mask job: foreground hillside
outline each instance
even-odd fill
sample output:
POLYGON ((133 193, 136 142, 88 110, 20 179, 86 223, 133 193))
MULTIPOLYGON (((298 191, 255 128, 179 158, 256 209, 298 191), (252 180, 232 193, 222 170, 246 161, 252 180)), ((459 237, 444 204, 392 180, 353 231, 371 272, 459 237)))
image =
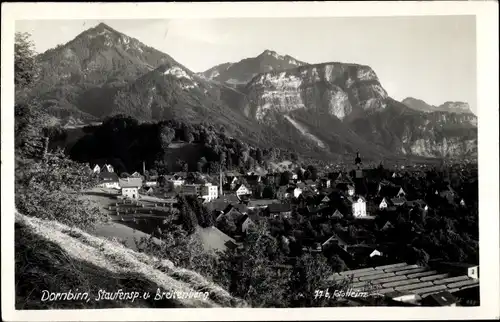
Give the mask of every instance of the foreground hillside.
POLYGON ((70 227, 55 221, 51 221, 30 217, 16 213, 16 279, 18 283, 16 289, 16 309, 77 308, 141 307, 230 307, 245 306, 243 302, 234 298, 226 291, 195 272, 174 266, 170 261, 157 259, 134 251, 118 243, 93 236, 79 229, 70 227), (55 302, 41 301, 42 291, 65 292, 78 290, 90 293, 89 302, 61 301, 55 302), (125 292, 140 291, 141 295, 148 290, 152 296, 147 300, 138 298, 134 301, 95 301, 101 290, 114 292, 121 289, 125 292), (172 291, 181 292, 209 292, 209 298, 185 298, 154 300, 157 288, 164 292, 172 291))

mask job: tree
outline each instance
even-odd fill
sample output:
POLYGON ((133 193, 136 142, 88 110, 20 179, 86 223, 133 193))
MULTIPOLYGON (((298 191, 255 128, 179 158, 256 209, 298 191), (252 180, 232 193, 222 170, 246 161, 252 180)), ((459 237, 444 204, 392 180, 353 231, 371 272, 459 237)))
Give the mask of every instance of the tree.
POLYGON ((175 130, 171 128, 166 125, 162 125, 159 130, 160 142, 161 146, 164 151, 166 151, 168 147, 175 137, 175 130))
POLYGON ((14 55, 14 62, 15 82, 16 90, 31 87, 35 82, 38 75, 38 71, 35 57, 36 55, 34 44, 30 39, 31 35, 27 33, 16 32, 15 36, 14 55))
POLYGON ((120 175, 121 178, 126 178, 130 177, 130 174, 126 172, 122 172, 120 175))
POLYGON ((189 234, 193 234, 195 230, 198 225, 198 221, 196 215, 191 208, 188 203, 185 197, 180 197, 179 200, 179 206, 178 206, 184 230, 189 234))
POLYGON ((68 225, 86 229, 92 228, 95 224, 106 221, 106 217, 96 203, 86 198, 80 198, 82 191, 95 186, 98 181, 96 175, 92 174, 92 170, 88 167, 70 160, 60 150, 58 153, 48 153, 43 161, 32 160, 25 158, 18 158, 16 165, 16 176, 15 189, 16 207, 18 211, 25 215, 44 219, 55 220, 68 225))
POLYGON ((315 291, 325 289, 324 281, 333 274, 333 272, 324 256, 320 254, 318 255, 313 255, 309 253, 305 253, 299 258, 293 266, 293 270, 289 289, 292 290, 291 299, 291 306, 296 307, 331 306, 333 299, 321 299, 315 298, 315 291))
POLYGON ((218 262, 214 276, 214 281, 228 289, 231 294, 244 300, 253 307, 287 307, 289 301, 287 296, 290 292, 288 290, 290 272, 290 268, 284 264, 284 260, 280 250, 279 242, 272 236, 268 232, 268 228, 265 222, 259 222, 250 228, 241 248, 239 251, 227 249, 221 256, 218 262))
POLYGON ((280 186, 288 185, 290 180, 291 175, 290 174, 288 171, 285 171, 281 173, 280 180, 280 186))
POLYGON ((273 199, 275 196, 275 191, 274 187, 270 185, 266 185, 263 190, 262 195, 263 198, 268 199, 273 199))

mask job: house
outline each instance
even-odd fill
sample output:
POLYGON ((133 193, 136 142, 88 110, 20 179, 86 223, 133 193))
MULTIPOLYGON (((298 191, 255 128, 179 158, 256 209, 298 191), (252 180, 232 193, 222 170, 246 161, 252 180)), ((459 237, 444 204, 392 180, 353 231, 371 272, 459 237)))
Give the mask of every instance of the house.
POLYGON ((404 205, 406 203, 406 199, 403 197, 398 197, 394 198, 390 199, 390 200, 393 205, 398 207, 404 205))
POLYGON ((345 251, 347 251, 347 249, 349 245, 342 239, 336 234, 334 232, 334 234, 321 244, 322 249, 325 250, 330 247, 335 246, 336 246, 345 251))
POLYGON ((334 213, 330 216, 333 219, 342 219, 343 217, 343 215, 337 208, 334 213))
POLYGON ((238 197, 244 195, 251 195, 251 191, 244 185, 242 184, 238 184, 233 190, 238 197))
POLYGON ((461 199, 460 201, 460 205, 463 207, 467 206, 466 205, 464 199, 461 199))
POLYGON ((251 226, 256 224, 254 222, 248 215, 243 215, 239 222, 238 226, 240 227, 240 231, 243 233, 246 233, 251 226))
POLYGON ((99 187, 108 188, 120 189, 119 180, 119 178, 117 174, 113 172, 102 172, 100 173, 99 174, 99 181, 100 179, 99 187))
POLYGON ((322 188, 331 188, 331 182, 333 181, 327 178, 323 178, 320 180, 322 188))
POLYGON ((270 204, 267 209, 268 214, 271 216, 278 217, 278 216, 287 217, 291 215, 292 211, 291 205, 288 203, 284 203, 286 204, 270 204))
POLYGON ((93 173, 100 173, 101 170, 99 165, 96 164, 93 169, 92 168, 93 173))
POLYGON ((327 204, 331 201, 329 197, 326 195, 324 195, 324 197, 323 195, 321 199, 320 197, 319 203, 322 204, 327 204))
POLYGON ((385 197, 384 197, 380 203, 379 205, 379 209, 382 210, 387 208, 388 207, 388 203, 385 197))
POLYGON ((355 198, 348 197, 348 199, 352 204, 352 212, 353 216, 357 218, 361 217, 365 217, 367 216, 366 209, 366 199, 361 196, 359 196, 355 198))
POLYGON ((146 180, 144 184, 145 187, 154 187, 158 186, 158 184, 157 180, 154 180, 150 178, 151 179, 146 180))
POLYGON ((101 172, 114 172, 114 167, 112 165, 108 164, 105 164, 101 167, 100 168, 101 172))
POLYGON ((131 176, 131 177, 136 178, 140 178, 141 176, 141 174, 140 173, 136 171, 137 172, 132 173, 131 176))
POLYGON ((123 197, 128 198, 135 199, 139 199, 139 188, 142 187, 142 179, 140 178, 128 178, 124 179, 119 179, 119 184, 121 188, 121 193, 123 197))
POLYGON ((442 292, 431 294, 423 298, 422 303, 422 305, 427 306, 455 307, 458 300, 457 298, 447 291, 442 291, 442 292))
POLYGON ((227 194, 220 196, 219 197, 217 200, 221 200, 225 202, 227 202, 233 204, 239 204, 240 202, 240 200, 236 194, 235 194, 229 193, 231 194, 227 194))
POLYGON ((232 218, 233 220, 239 218, 243 216, 243 214, 238 208, 238 207, 232 205, 228 205, 220 214, 216 219, 216 222, 218 222, 224 217, 232 218))
POLYGON ((150 188, 146 190, 146 194, 151 195, 154 193, 154 189, 152 187, 148 187, 150 188))
POLYGON ((381 229, 381 231, 384 231, 394 228, 393 224, 389 221, 387 221, 381 229))
POLYGON ((210 183, 205 183, 205 184, 201 186, 200 193, 201 198, 202 198, 207 202, 209 202, 218 198, 218 187, 217 185, 213 185, 210 183))
POLYGON ((275 199, 260 199, 258 200, 250 200, 247 205, 248 209, 264 209, 268 207, 270 205, 268 204, 279 203, 279 201, 275 199))
POLYGON ((186 184, 182 186, 182 194, 187 195, 196 195, 196 196, 200 195, 200 192, 201 188, 199 184, 186 184))
POLYGON ((225 234, 214 226, 203 228, 198 226, 195 233, 200 240, 205 251, 224 251, 229 248, 230 249, 235 249, 237 246, 236 241, 232 238, 225 234))
POLYGON ((164 180, 171 189, 174 189, 182 186, 185 182, 185 180, 181 177, 173 175, 165 175, 164 178, 164 180))

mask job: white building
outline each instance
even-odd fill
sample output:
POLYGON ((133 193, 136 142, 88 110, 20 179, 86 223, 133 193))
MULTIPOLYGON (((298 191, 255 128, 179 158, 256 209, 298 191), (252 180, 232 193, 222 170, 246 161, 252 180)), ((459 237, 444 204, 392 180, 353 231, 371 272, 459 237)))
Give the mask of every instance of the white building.
POLYGON ((353 216, 357 218, 361 217, 365 217, 367 216, 366 211, 366 200, 362 197, 360 196, 353 200, 352 207, 352 212, 353 216))
POLYGON ((96 164, 93 169, 93 171, 92 169, 93 173, 100 173, 101 170, 99 165, 96 164))
POLYGON ((147 187, 156 187, 158 184, 159 183, 155 180, 147 180, 144 185, 147 187))
POLYGON ((201 197, 206 200, 205 201, 209 202, 218 198, 218 186, 216 185, 212 185, 211 183, 207 183, 201 187, 201 197))
POLYGON ((97 187, 107 188, 120 189, 119 180, 119 178, 116 173, 112 172, 101 172, 99 175, 100 182, 97 187))
POLYGON ((385 209, 388 207, 387 201, 385 197, 384 197, 381 202, 380 201, 379 208, 380 210, 385 209))
POLYGON ((297 189, 296 187, 293 191, 293 194, 294 198, 297 198, 302 194, 303 190, 297 187, 297 189))
POLYGON ((128 178, 124 179, 120 179, 119 183, 121 188, 121 193, 123 197, 134 199, 138 199, 140 198, 139 193, 139 189, 142 185, 142 179, 140 178, 128 178))
POLYGON ((235 192, 238 197, 242 195, 250 195, 251 193, 251 192, 245 185, 241 184, 235 188, 235 192))

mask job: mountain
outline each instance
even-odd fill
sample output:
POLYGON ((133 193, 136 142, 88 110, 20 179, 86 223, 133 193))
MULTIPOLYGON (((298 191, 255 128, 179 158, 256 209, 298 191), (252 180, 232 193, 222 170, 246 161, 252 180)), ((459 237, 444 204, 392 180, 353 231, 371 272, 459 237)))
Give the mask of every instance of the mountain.
POLYGON ((68 43, 37 56, 42 68, 42 81, 33 92, 56 117, 69 119, 73 125, 103 120, 107 115, 128 114, 143 122, 150 122, 173 119, 196 123, 205 123, 218 128, 223 127, 228 135, 260 148, 278 147, 312 157, 329 159, 346 156, 350 158, 355 151, 373 159, 406 157, 412 155, 431 157, 460 157, 477 153, 477 118, 469 111, 467 103, 446 103, 435 109, 424 102, 409 98, 402 103, 392 99, 383 87, 373 69, 366 65, 337 62, 310 64, 267 50, 256 57, 217 66, 201 74, 196 74, 168 55, 147 46, 103 24, 99 25, 84 32, 68 43))
POLYGON ((384 155, 416 155, 428 157, 454 157, 474 155, 477 151, 477 119, 473 114, 459 113, 452 113, 448 111, 420 112, 390 98, 382 86, 375 72, 368 66, 335 62, 303 66, 285 71, 263 73, 253 78, 244 89, 249 101, 245 114, 260 123, 272 125, 276 128, 288 123, 301 133, 304 141, 314 143, 320 148, 347 154, 356 148, 371 156, 384 155))
POLYGON ((424 112, 413 110, 400 102, 390 99, 387 102, 387 108, 377 113, 372 113, 356 119, 351 122, 351 128, 368 142, 383 146, 391 151, 399 152, 404 155, 417 155, 425 157, 470 158, 477 158, 477 118, 471 114, 463 114, 444 112, 424 112))
POLYGON ((121 33, 102 23, 83 32, 66 44, 60 45, 37 56, 40 67, 40 80, 32 94, 39 97, 52 114, 63 118, 71 116, 86 120, 92 120, 106 115, 110 112, 109 105, 117 90, 121 87, 163 64, 175 62, 170 56, 155 49, 147 46, 136 39, 121 33))
POLYGON ((468 103, 462 102, 454 102, 448 101, 438 106, 434 106, 428 104, 422 100, 410 97, 403 99, 402 103, 415 110, 416 110, 428 113, 431 112, 446 112, 464 114, 473 114, 473 113, 468 103))
POLYGON ((252 78, 261 73, 272 71, 277 71, 295 68, 299 66, 307 65, 307 63, 298 60, 290 56, 286 55, 282 56, 271 50, 266 50, 256 57, 248 58, 242 60, 236 63, 224 63, 199 74, 207 79, 222 83, 226 83, 232 86, 244 85, 249 82, 252 78))

